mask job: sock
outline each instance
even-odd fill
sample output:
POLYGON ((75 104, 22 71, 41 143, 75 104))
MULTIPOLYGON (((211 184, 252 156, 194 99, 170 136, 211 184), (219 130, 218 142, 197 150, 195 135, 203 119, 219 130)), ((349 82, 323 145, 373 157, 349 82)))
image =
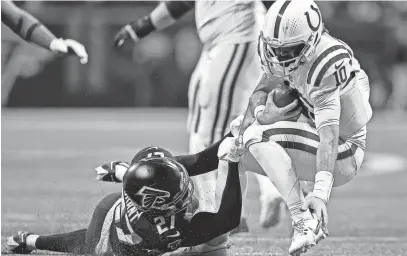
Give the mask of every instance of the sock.
POLYGON ((79 253, 83 252, 85 245, 86 235, 87 229, 82 229, 73 232, 61 234, 45 236, 37 236, 37 238, 33 237, 31 240, 31 235, 27 237, 27 243, 34 241, 35 248, 42 250, 46 250, 58 252, 64 252, 79 253))
POLYGON ((303 218, 308 219, 312 219, 312 216, 309 210, 302 212, 300 209, 305 200, 301 189, 299 180, 293 168, 291 160, 288 154, 281 146, 276 143, 270 141, 265 143, 257 143, 249 146, 249 150, 253 156, 255 158, 274 185, 281 194, 287 205, 291 214, 292 220, 295 222, 303 218))
POLYGON ((39 236, 40 235, 31 234, 26 237, 26 242, 28 249, 37 249, 36 246, 36 242, 39 236))

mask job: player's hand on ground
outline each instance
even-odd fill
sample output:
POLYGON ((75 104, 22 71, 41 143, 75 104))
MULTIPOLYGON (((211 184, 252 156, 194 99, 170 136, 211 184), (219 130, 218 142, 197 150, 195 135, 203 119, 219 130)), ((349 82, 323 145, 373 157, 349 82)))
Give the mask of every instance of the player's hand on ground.
POLYGON ((116 173, 117 171, 121 171, 121 172, 125 171, 129 168, 129 164, 125 162, 119 161, 112 161, 112 162, 102 165, 96 168, 95 169, 96 175, 97 175, 96 179, 98 180, 112 182, 121 182, 118 178, 117 180, 116 173))
POLYGON ((263 111, 259 112, 257 115, 257 119, 259 123, 264 125, 267 124, 272 124, 277 122, 286 120, 299 115, 302 109, 302 107, 298 107, 298 100, 296 99, 291 103, 288 105, 284 107, 280 108, 276 106, 273 99, 275 91, 274 90, 268 94, 266 105, 263 111))
POLYGON ((114 38, 114 45, 116 48, 120 48, 124 43, 126 40, 131 39, 135 42, 137 41, 137 36, 134 30, 130 24, 127 24, 118 31, 120 32, 117 32, 114 38))
POLYGON ((328 233, 327 229, 328 219, 327 206, 325 202, 320 198, 312 195, 312 192, 306 199, 304 204, 301 209, 302 211, 306 211, 308 208, 315 215, 316 215, 318 219, 322 224, 321 228, 322 228, 327 235, 328 233))
POLYGON ((239 162, 241 157, 244 153, 245 152, 245 148, 243 144, 243 141, 242 136, 238 136, 240 137, 228 137, 223 140, 220 145, 218 151, 218 159, 233 162, 239 162))
POLYGON ((80 59, 80 63, 85 65, 88 61, 88 55, 85 47, 80 43, 74 40, 70 39, 65 39, 59 38, 51 41, 50 46, 50 50, 56 53, 67 54, 71 54, 75 55, 80 59))

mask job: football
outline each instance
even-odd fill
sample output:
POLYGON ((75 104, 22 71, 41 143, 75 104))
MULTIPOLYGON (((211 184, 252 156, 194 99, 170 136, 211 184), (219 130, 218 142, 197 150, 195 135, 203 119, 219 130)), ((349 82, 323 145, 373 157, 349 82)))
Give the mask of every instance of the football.
MULTIPOLYGON (((273 96, 273 100, 275 105, 280 108, 284 107, 292 103, 294 100, 299 98, 298 96, 298 92, 287 85, 278 85, 274 90, 275 92, 273 96)), ((298 120, 301 115, 301 113, 298 114, 298 115, 291 118, 284 120, 287 121, 292 121, 294 122, 298 120)), ((301 107, 301 102, 299 99, 298 102, 297 107, 292 110, 293 111, 301 107)))
POLYGON ((275 93, 274 92, 273 100, 276 106, 280 108, 284 107, 290 104, 291 103, 296 99, 297 99, 297 94, 295 90, 290 87, 286 85, 279 85, 274 89, 275 93))

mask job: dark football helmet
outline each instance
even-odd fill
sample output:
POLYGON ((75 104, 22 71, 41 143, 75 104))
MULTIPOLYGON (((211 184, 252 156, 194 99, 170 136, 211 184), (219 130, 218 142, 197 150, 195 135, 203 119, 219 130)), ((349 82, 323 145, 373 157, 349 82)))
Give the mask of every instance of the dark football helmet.
POLYGON ((123 196, 126 201, 130 201, 142 212, 153 214, 169 214, 178 212, 186 209, 191 200, 193 192, 193 184, 184 166, 177 162, 173 156, 168 151, 158 147, 149 147, 140 151, 133 159, 129 168, 123 178, 123 196))

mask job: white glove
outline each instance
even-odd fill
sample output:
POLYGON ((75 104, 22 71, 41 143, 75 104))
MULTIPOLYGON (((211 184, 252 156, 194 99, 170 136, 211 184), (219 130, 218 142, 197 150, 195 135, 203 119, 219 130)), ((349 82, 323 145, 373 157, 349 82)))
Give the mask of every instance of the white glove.
POLYGON ((230 123, 230 127, 229 127, 231 132, 234 137, 238 137, 240 127, 243 121, 244 117, 244 115, 241 115, 236 118, 230 123))
POLYGON ((67 54, 71 52, 80 58, 80 63, 85 65, 88 61, 88 55, 84 46, 78 42, 74 40, 70 39, 65 39, 59 38, 51 41, 50 46, 50 50, 57 53, 62 53, 67 54))
POLYGON ((119 161, 115 161, 107 163, 96 168, 95 169, 96 175, 97 175, 96 179, 99 180, 103 181, 116 182, 121 182, 123 177, 129 166, 130 165, 125 162, 119 161))
POLYGON ((221 160, 229 161, 234 162, 239 162, 241 157, 244 153, 246 149, 244 147, 242 142, 242 138, 241 136, 237 138, 233 137, 228 137, 223 140, 219 146, 218 153, 218 158, 221 160))

